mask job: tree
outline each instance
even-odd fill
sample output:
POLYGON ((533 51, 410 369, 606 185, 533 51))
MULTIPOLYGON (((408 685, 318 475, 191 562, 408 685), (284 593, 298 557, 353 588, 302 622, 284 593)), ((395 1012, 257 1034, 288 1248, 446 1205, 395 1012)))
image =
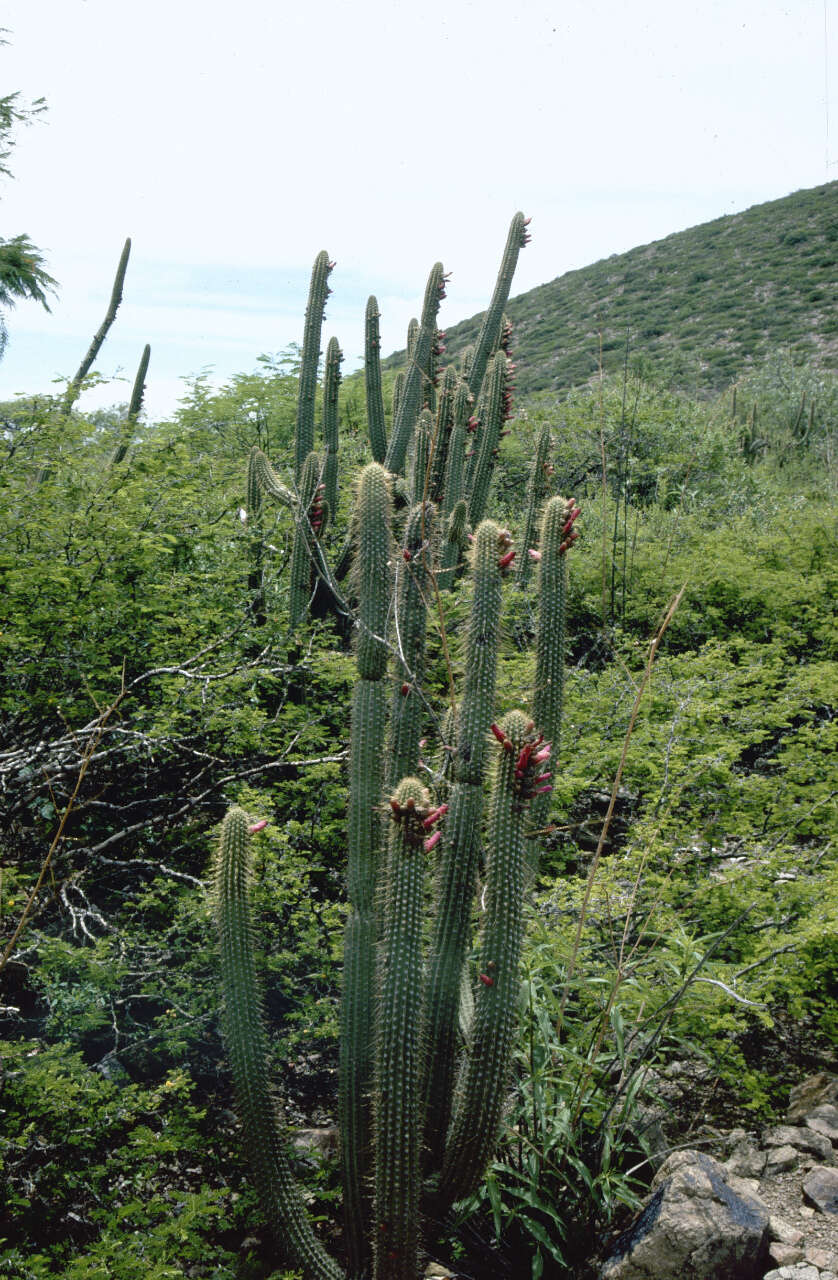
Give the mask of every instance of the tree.
MULTIPOLYGON (((24 233, 8 239, 0 238, 0 359, 4 351, 8 336, 3 312, 21 299, 37 301, 49 311, 47 296, 57 284, 45 269, 43 256, 24 233)), ((11 177, 11 171, 8 162, 14 146, 13 132, 16 125, 30 123, 32 119, 45 110, 45 102, 39 98, 27 106, 22 103, 18 91, 0 98, 0 175, 11 177)))

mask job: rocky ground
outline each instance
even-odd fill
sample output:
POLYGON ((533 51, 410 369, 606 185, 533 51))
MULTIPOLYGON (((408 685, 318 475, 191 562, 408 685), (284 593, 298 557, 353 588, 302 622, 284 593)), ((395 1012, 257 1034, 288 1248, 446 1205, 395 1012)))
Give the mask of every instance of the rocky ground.
POLYGON ((716 1157, 699 1150, 679 1150, 663 1161, 652 1184, 651 1194, 641 1214, 615 1244, 599 1273, 602 1280, 838 1280, 838 1076, 823 1072, 804 1081, 792 1091, 786 1121, 757 1133, 735 1128, 719 1140, 716 1157))

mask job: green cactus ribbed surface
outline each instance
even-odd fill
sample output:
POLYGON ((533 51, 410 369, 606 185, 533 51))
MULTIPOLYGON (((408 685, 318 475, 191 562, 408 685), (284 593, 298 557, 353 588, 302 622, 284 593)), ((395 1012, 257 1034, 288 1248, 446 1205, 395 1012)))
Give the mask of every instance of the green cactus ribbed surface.
POLYGON ((313 551, 314 533, 311 524, 311 508, 320 479, 321 463, 318 454, 312 451, 305 460, 299 488, 299 504, 291 557, 289 593, 289 626, 293 631, 306 616, 312 593, 312 581, 315 559, 313 551))
POLYGON ((440 555, 440 566, 437 578, 439 590, 450 590, 455 583, 456 570, 462 556, 467 536, 467 508, 465 500, 461 499, 455 506, 446 523, 445 534, 440 555))
POLYGON ((333 265, 330 261, 327 253, 324 249, 318 254, 313 266, 306 312, 299 381, 295 441, 295 478, 299 487, 305 460, 314 447, 315 399, 323 317, 327 298, 329 293, 328 278, 333 265))
POLYGON ((403 397, 406 378, 406 374, 404 370, 399 370, 396 374, 393 382, 392 397, 392 419, 393 423, 397 419, 401 403, 403 397))
POLYGON ((396 659, 390 722, 390 738, 387 756, 386 787, 391 790, 400 779, 415 773, 418 767, 420 741, 424 709, 422 690, 425 670, 425 649, 427 605, 432 585, 434 524, 436 509, 432 503, 418 503, 413 508, 408 519, 400 554, 396 555, 396 585, 393 636, 396 659))
MULTIPOLYGON (((533 718, 547 741, 552 743, 554 761, 558 759, 562 717, 564 682, 566 596, 567 574, 566 555, 559 550, 564 538, 563 531, 573 505, 563 497, 555 496, 546 505, 542 522, 541 543, 541 558, 538 577, 538 618, 536 632, 536 665, 533 698, 533 718)), ((550 806, 549 793, 535 798, 532 807, 533 826, 537 828, 544 825, 550 806)))
POLYGON ((359 595, 359 624, 356 659, 359 677, 363 680, 381 679, 385 671, 388 657, 385 635, 390 596, 391 570, 391 544, 390 531, 391 505, 388 473, 380 464, 370 463, 362 471, 359 478, 356 505, 357 537, 357 583, 359 595))
POLYGON ((474 1191, 494 1150, 505 1102, 515 1024, 515 1014, 519 985, 519 963, 523 937, 523 910, 525 851, 525 830, 529 823, 528 804, 521 800, 515 776, 516 761, 532 724, 522 712, 512 711, 501 722, 500 729, 512 743, 512 750, 497 746, 496 771, 492 791, 486 852, 485 911, 480 937, 479 974, 472 1030, 456 1092, 455 1112, 448 1137, 439 1190, 440 1205, 449 1205, 474 1191))
POLYGON ((420 503, 425 499, 433 424, 432 414, 426 409, 422 409, 417 420, 412 442, 410 464, 410 489, 412 504, 420 503))
POLYGON ((479 431, 467 475, 467 485, 470 523, 474 526, 483 519, 506 410, 507 358, 500 350, 491 360, 481 397, 481 407, 478 413, 480 422, 479 431))
POLYGON ((294 509, 297 505, 297 498, 290 488, 282 484, 266 456, 258 446, 253 446, 249 457, 248 474, 248 496, 252 493, 257 485, 263 492, 274 498, 285 506, 294 509))
POLYGON ((465 687, 457 718, 457 742, 453 762, 454 784, 449 798, 450 807, 438 862, 436 906, 428 969, 427 1066, 425 1075, 426 1143, 432 1163, 438 1164, 442 1154, 455 1072, 461 977, 470 937, 471 909, 479 851, 484 763, 494 711, 497 658, 500 632, 501 572, 498 564, 500 529, 493 521, 483 521, 475 536, 472 568, 474 588, 465 655, 465 687))
POLYGON ((420 1062, 423 997, 422 970, 422 934, 425 862, 423 817, 431 805, 428 791, 416 778, 410 777, 401 780, 392 799, 391 828, 378 982, 374 1108, 375 1148, 374 1238, 374 1280, 416 1280, 419 1224, 421 1123, 420 1118, 420 1062))
POLYGON ((327 346, 323 390, 323 437, 325 456, 323 472, 324 498, 328 507, 330 519, 334 520, 337 514, 338 494, 338 462, 339 440, 338 401, 341 378, 340 367, 343 360, 343 355, 337 339, 332 337, 327 346))
POLYGON ((499 345, 504 310, 507 303, 520 249, 527 243, 526 221, 522 212, 517 212, 512 219, 498 275, 492 297, 484 317, 471 360, 467 377, 472 392, 476 395, 482 383, 489 359, 499 345))
POLYGON ((445 368, 439 392, 433 436, 433 450, 429 490, 429 495, 432 501, 441 502, 443 494, 444 482, 449 441, 453 425, 455 400, 459 378, 453 364, 445 368))
POLYGON ((351 903, 365 915, 374 911, 381 826, 380 807, 384 783, 384 749, 388 684, 383 680, 359 680, 355 688, 351 713, 350 788, 348 813, 349 838, 348 892, 351 903))
POLYGON ((551 443, 551 435, 549 426, 545 424, 538 433, 527 489, 527 504, 519 557, 517 574, 519 586, 526 587, 530 579, 533 562, 528 551, 537 549, 538 544, 537 527, 538 514, 544 500, 550 489, 549 458, 551 443))
POLYGON ((345 928, 343 985, 340 1015, 340 1048, 338 1110, 340 1123, 343 1206, 350 1277, 358 1277, 366 1274, 370 1256, 370 1210, 368 1188, 372 1142, 372 1124, 368 1099, 373 1071, 372 1033, 373 1023, 373 999, 376 977, 376 926, 372 914, 362 916, 357 910, 350 910, 345 928))
POLYGON ((403 470, 407 449, 422 402, 422 388, 428 373, 432 347, 436 331, 436 321, 440 303, 445 291, 445 279, 442 264, 437 262, 431 271, 426 288, 421 320, 416 338, 409 352, 409 361, 403 390, 394 422, 385 460, 385 465, 389 471, 400 474, 403 470))
POLYGON ((290 1265, 301 1268, 307 1280, 341 1280, 343 1274, 314 1235, 301 1197, 292 1175, 278 1123, 277 1106, 268 1084, 267 1047, 263 1021, 262 997, 256 975, 253 949, 250 898, 251 864, 247 814, 237 806, 228 812, 222 824, 215 869, 214 904, 220 947, 224 1037, 231 1063, 237 1107, 243 1130, 244 1143, 262 1209, 280 1248, 290 1265))
POLYGON ((377 299, 371 295, 367 303, 365 321, 365 384, 367 420, 373 461, 383 463, 386 453, 386 429, 381 380, 379 323, 380 315, 377 299))

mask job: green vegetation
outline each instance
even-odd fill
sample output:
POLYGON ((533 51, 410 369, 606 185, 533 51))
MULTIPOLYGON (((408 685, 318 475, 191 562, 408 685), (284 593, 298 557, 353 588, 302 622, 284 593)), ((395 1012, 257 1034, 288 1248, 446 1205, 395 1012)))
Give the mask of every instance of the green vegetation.
MULTIPOLYGON (((287 1147, 265 1090, 247 1115, 222 1043, 209 856, 219 841, 249 854, 250 968, 233 948, 229 1011, 242 1011, 258 984, 267 1034, 256 1034, 258 1088, 273 1082, 289 1129, 330 1126, 349 1103, 337 1032, 365 1046, 360 1092, 382 1095, 351 1122, 379 1148, 375 1204, 389 1252, 413 1253, 417 1177, 443 1176, 426 1245, 473 1275, 584 1276, 591 1242, 618 1224, 648 1183, 649 1122, 663 1079, 690 1082, 665 1124, 672 1140, 701 1126, 776 1116, 802 1072, 834 1065, 838 1038, 838 713, 838 379, 826 366, 777 349, 731 371, 733 386, 695 399, 647 364, 568 391, 529 396, 486 451, 495 467, 475 483, 485 425, 451 374, 408 392, 448 448, 443 472, 405 446, 405 475, 390 481, 369 455, 393 439, 392 383, 386 371, 371 436, 351 378, 339 390, 338 509, 329 523, 315 472, 295 488, 298 422, 335 453, 336 349, 329 389, 317 382, 300 418, 298 353, 269 358, 216 393, 198 378, 170 423, 146 424, 137 406, 85 416, 56 397, 0 405, 0 715, 2 722, 0 1152, 6 1189, 0 1276, 250 1280, 283 1275, 253 1171, 268 1138, 283 1165, 269 1187, 297 1185, 314 1233, 342 1270, 349 1252, 340 1226, 341 1176, 335 1157, 287 1147), (528 810, 501 802, 521 755, 499 744, 525 735, 535 687, 537 719, 553 719, 554 777, 528 810), (360 998, 341 1008, 341 964, 375 973, 374 936, 384 939, 381 997, 390 1013, 371 1043, 360 998), (379 810, 391 757, 419 780, 392 796, 402 817, 385 852, 379 810), (441 838, 426 852, 410 840, 409 812, 448 802, 441 838), (424 1139, 394 1144, 387 1106, 414 1107, 428 1105, 424 1139), (476 575, 461 562, 474 493, 496 522, 477 533, 476 575), (481 1049, 454 1096, 455 1155, 444 1156, 460 1048, 467 1037, 481 1049), (433 1076, 406 1053, 424 1000, 433 1076), (497 563, 530 543, 548 558, 520 576, 497 563), (394 598, 412 660, 389 639, 394 598), (356 572, 337 577, 344 546, 362 548, 356 572), (432 863, 444 909, 428 910, 432 863), (388 867, 388 893, 379 893, 370 863, 388 867), (570 564, 551 555, 579 530, 570 564), (353 482, 369 517, 351 520, 353 482), (250 1164, 242 1153, 240 1124, 250 1128, 250 1164), (309 558, 293 568, 301 528, 309 558), (495 887, 523 876, 522 895, 495 887), (462 452, 476 438, 471 477, 462 452), (450 689, 465 691, 455 720, 450 689), (490 797, 489 756, 500 760, 490 797), (253 839, 239 828, 269 820, 253 839), (334 595, 317 602, 327 572, 334 595)), ((486 384, 506 417, 501 356, 489 354, 486 384)), ((367 385, 378 392, 372 304, 367 385)))
MULTIPOLYGON (((546 389, 563 390, 593 378, 601 365, 608 372, 618 372, 626 360, 699 395, 719 392, 780 348, 825 370, 838 368, 838 322, 832 297, 838 226, 838 183, 834 182, 730 215, 574 271, 509 300, 505 310, 513 324, 519 364, 517 383, 520 394, 546 389)), ((447 330, 448 352, 456 354, 475 341, 481 320, 479 315, 447 330)))

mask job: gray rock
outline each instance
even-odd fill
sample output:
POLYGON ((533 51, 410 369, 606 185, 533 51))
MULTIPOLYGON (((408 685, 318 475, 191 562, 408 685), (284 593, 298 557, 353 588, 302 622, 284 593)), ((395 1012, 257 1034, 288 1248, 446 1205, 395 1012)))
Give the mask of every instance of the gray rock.
POLYGON ((758 1179, 762 1177, 766 1162, 766 1153, 757 1149, 747 1138, 743 1130, 738 1130, 737 1134, 742 1133, 742 1139, 732 1148, 730 1156, 724 1163, 724 1168, 728 1173, 741 1177, 758 1179))
POLYGON ((314 1156, 325 1159, 335 1156, 338 1150, 339 1132, 335 1126, 321 1128, 303 1128, 296 1130, 293 1134, 293 1144, 296 1150, 305 1156, 314 1156))
POLYGON ((798 1245, 803 1243, 804 1233, 779 1216, 771 1215, 768 1230, 769 1238, 774 1241, 789 1245, 798 1245))
POLYGON ((639 1217, 619 1239, 600 1273, 601 1280, 721 1280, 755 1280, 760 1275, 767 1251, 768 1211, 756 1195, 734 1191, 727 1181, 723 1166, 707 1154, 683 1150, 670 1156, 652 1182, 653 1194, 639 1217))
POLYGON ((785 1125, 779 1125, 765 1132, 762 1140, 765 1147, 791 1146, 800 1151, 812 1154, 822 1163, 832 1163, 833 1159, 832 1144, 828 1138, 809 1127, 800 1127, 785 1125))
POLYGON ((803 1249, 798 1245, 790 1245, 775 1241, 769 1245, 769 1259, 778 1267, 796 1264, 803 1259, 803 1249))
POLYGON ((812 1265, 818 1267, 820 1271, 827 1270, 833 1270, 838 1264, 838 1259, 834 1253, 829 1250, 814 1246, 816 1247, 810 1247, 805 1250, 805 1260, 812 1265))
POLYGON ((803 1183, 803 1191, 805 1198, 821 1212, 833 1214, 838 1213, 838 1169, 816 1165, 809 1173, 803 1183))
POLYGON ((821 1280, 820 1274, 817 1269, 805 1263, 794 1265, 786 1265, 766 1273, 762 1280, 821 1280))
POLYGON ((791 1124, 805 1123, 806 1117, 822 1104, 838 1104, 838 1076, 827 1072, 822 1072, 808 1078, 792 1089, 790 1093, 790 1105, 786 1121, 791 1124))
POLYGON ((829 1138, 832 1144, 838 1144, 838 1106, 827 1102, 816 1107, 806 1117, 805 1124, 812 1130, 829 1138))
POLYGON ((800 1154, 794 1147, 787 1145, 773 1147, 768 1150, 765 1171, 767 1177, 796 1168, 800 1154))

